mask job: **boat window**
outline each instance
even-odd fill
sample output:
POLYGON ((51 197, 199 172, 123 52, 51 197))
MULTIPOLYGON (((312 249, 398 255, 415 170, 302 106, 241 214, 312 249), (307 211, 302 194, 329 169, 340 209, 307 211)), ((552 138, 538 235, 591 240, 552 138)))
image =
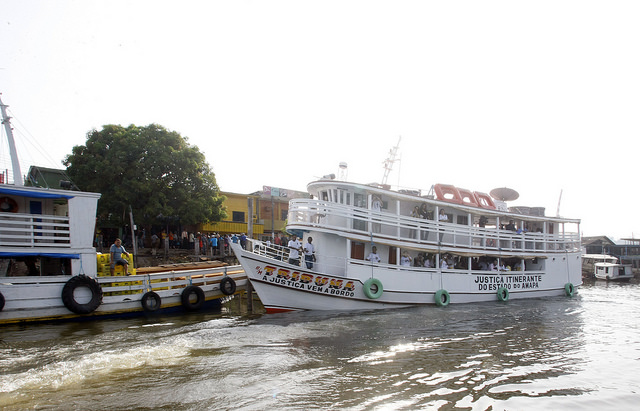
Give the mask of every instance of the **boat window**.
POLYGON ((464 225, 468 225, 468 216, 466 215, 458 215, 457 218, 457 224, 464 225))
POLYGON ((71 273, 71 259, 67 258, 39 257, 25 256, 27 257, 5 258, 0 259, 0 277, 44 276, 47 275, 66 275, 71 273))
POLYGON ((234 211, 232 213, 232 221, 235 222, 245 222, 245 214, 244 212, 234 211))
POLYGON ((365 195, 356 193, 355 195, 354 193, 354 205, 357 207, 365 208, 367 204, 367 199, 365 195))
POLYGON ((351 258, 354 259, 364 260, 365 247, 364 243, 358 242, 352 242, 351 245, 351 258))
POLYGON ((320 193, 319 198, 323 201, 328 201, 328 195, 327 191, 323 191, 321 192, 320 193))
POLYGON ((337 190, 337 195, 336 202, 343 204, 350 205, 350 193, 344 190, 337 190))

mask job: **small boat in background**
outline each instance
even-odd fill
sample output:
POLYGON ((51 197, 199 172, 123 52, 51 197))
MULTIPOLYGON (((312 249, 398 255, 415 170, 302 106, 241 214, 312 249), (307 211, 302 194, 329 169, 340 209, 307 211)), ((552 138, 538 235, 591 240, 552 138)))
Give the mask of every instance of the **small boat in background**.
POLYGON ((608 281, 628 281, 634 277, 631 264, 619 264, 617 258, 613 257, 615 258, 615 262, 601 262, 595 263, 595 278, 608 281))
POLYGON ((583 277, 588 278, 594 278, 595 272, 595 267, 596 263, 617 263, 618 259, 613 256, 605 254, 582 254, 582 269, 583 277))

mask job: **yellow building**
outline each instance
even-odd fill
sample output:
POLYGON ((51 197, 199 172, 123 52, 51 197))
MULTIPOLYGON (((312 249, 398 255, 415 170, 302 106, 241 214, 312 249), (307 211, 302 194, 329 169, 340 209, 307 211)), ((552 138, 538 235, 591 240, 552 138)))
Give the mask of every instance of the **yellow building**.
POLYGON ((289 201, 291 198, 310 197, 307 193, 264 186, 263 191, 250 194, 242 194, 227 192, 221 192, 227 199, 222 203, 228 216, 225 220, 217 223, 203 224, 199 225, 198 231, 205 233, 235 234, 248 233, 249 201, 252 200, 253 216, 253 237, 258 238, 266 236, 271 237, 272 233, 281 233, 285 228, 288 212, 289 201))

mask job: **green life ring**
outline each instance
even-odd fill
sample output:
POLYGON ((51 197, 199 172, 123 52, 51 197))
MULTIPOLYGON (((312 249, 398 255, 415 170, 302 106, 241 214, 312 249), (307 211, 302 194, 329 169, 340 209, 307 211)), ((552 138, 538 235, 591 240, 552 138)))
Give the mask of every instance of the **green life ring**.
POLYGON ((566 283, 564 288, 566 296, 571 297, 574 295, 575 289, 573 284, 571 283, 566 283))
POLYGON ((505 287, 500 287, 497 292, 498 300, 501 301, 508 301, 509 299, 509 292, 507 288, 505 287))
POLYGON ((436 305, 440 307, 444 307, 448 305, 450 301, 450 297, 449 293, 445 290, 443 289, 439 289, 435 294, 435 301, 436 305))
POLYGON ((364 282, 363 289, 366 296, 371 299, 376 299, 380 297, 383 293, 383 286, 380 280, 375 278, 371 278, 364 282))

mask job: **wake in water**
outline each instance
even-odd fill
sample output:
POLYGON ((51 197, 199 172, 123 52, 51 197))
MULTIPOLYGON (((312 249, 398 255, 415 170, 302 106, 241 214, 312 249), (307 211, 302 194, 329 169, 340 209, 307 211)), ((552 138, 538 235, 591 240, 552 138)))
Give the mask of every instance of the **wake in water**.
POLYGON ((172 409, 470 409, 593 408, 629 408, 639 400, 633 371, 639 364, 640 334, 634 318, 640 308, 638 286, 631 284, 626 287, 586 286, 573 299, 557 298, 451 306, 441 309, 430 307, 358 313, 314 312, 245 316, 226 313, 181 317, 164 320, 125 320, 86 324, 46 325, 6 330, 0 350, 0 408, 17 409, 39 407, 91 409, 167 408, 172 409))

